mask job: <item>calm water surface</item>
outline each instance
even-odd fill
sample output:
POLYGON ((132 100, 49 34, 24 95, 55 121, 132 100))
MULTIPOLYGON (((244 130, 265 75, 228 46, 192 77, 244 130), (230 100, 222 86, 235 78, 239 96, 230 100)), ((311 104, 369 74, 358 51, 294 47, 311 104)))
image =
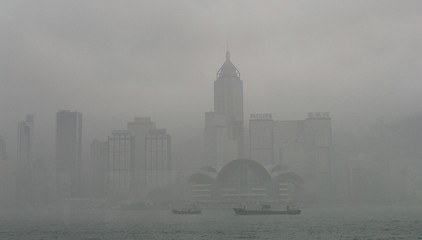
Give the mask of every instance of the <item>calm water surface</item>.
POLYGON ((384 206, 382 207, 315 207, 303 210, 303 214, 296 216, 235 216, 232 210, 203 210, 203 214, 194 216, 174 215, 168 210, 121 211, 115 210, 91 212, 79 212, 72 214, 66 214, 49 210, 25 212, 3 213, 0 224, 0 239, 32 239, 36 240, 63 239, 81 239, 88 240, 111 239, 121 240, 144 239, 262 239, 296 239, 300 240, 315 239, 390 239, 422 239, 422 206, 398 206, 390 207, 384 206))

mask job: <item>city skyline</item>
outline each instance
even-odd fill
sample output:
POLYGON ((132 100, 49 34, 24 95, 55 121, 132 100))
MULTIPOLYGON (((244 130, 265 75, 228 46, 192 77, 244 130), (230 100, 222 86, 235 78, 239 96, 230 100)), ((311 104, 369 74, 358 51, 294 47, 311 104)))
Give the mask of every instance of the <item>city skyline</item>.
POLYGON ((53 143, 47 141, 54 133, 48 130, 55 121, 50 116, 59 109, 77 110, 85 114, 86 137, 103 138, 107 129, 116 129, 120 123, 135 116, 150 116, 160 122, 156 123, 176 131, 171 133, 182 137, 192 125, 195 129, 202 130, 203 117, 200 113, 209 109, 213 101, 208 92, 214 79, 215 69, 218 69, 228 37, 236 65, 245 77, 245 114, 271 111, 277 119, 302 119, 303 113, 316 110, 329 111, 338 121, 332 122, 335 129, 347 129, 350 132, 367 127, 379 119, 393 120, 415 114, 422 114, 416 103, 420 101, 418 90, 420 88, 420 44, 418 44, 419 20, 414 18, 419 2, 411 1, 399 5, 393 1, 385 2, 381 10, 376 3, 365 3, 361 10, 359 3, 331 4, 329 0, 320 3, 287 3, 274 0, 265 5, 251 3, 237 7, 234 3, 220 2, 220 4, 186 3, 180 5, 172 3, 173 8, 160 9, 160 3, 131 3, 121 7, 116 3, 98 3, 98 8, 86 5, 83 11, 76 2, 66 3, 66 7, 54 2, 47 2, 51 10, 45 12, 42 4, 11 2, 4 3, 1 25, 6 36, 2 39, 2 50, 11 58, 5 59, 2 65, 2 82, 0 106, 3 112, 11 112, 2 119, 0 131, 7 140, 10 151, 15 152, 17 139, 13 127, 18 119, 29 112, 38 115, 39 124, 36 126, 44 136, 38 136, 46 141, 46 148, 51 148, 53 143), (146 104, 153 95, 162 95, 180 111, 179 114, 160 111, 168 105, 157 101, 153 105, 146 104), (185 10, 194 21, 186 21, 176 13, 185 10), (258 24, 248 18, 248 11, 257 11, 258 24), (332 17, 335 21, 319 17, 311 9, 332 17), (173 30, 166 25, 167 19, 178 27, 173 30), (109 102, 109 96, 116 96, 119 101, 109 102), (329 3, 334 8, 327 9, 323 3, 329 3), (102 28, 101 22, 114 27, 102 28), (77 21, 73 16, 84 16, 77 21), (101 15, 102 10, 110 14, 101 15), (194 105, 189 100, 196 100, 194 105))
POLYGON ((422 0, 345 1, 331 0, 308 1, 286 0, 183 0, 179 1, 111 0, 2 0, 0 7, 0 239, 201 239, 358 239, 371 237, 379 239, 415 239, 421 236, 422 214, 422 10, 422 0))

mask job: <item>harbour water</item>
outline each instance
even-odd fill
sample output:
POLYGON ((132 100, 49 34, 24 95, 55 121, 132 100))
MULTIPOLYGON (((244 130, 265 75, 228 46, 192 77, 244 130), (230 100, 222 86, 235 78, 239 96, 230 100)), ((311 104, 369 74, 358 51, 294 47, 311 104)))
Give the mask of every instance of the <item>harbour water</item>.
POLYGON ((337 206, 335 207, 318 207, 304 208, 301 215, 245 216, 236 216, 231 209, 220 210, 204 209, 202 215, 173 215, 170 210, 148 210, 132 211, 110 210, 103 211, 97 210, 86 213, 78 213, 71 216, 52 210, 19 210, 1 213, 0 232, 0 239, 19 240, 79 239, 86 240, 112 239, 120 240, 151 239, 155 240, 168 239, 281 239, 307 240, 312 239, 346 239, 355 240, 360 239, 373 240, 422 239, 422 206, 337 206))

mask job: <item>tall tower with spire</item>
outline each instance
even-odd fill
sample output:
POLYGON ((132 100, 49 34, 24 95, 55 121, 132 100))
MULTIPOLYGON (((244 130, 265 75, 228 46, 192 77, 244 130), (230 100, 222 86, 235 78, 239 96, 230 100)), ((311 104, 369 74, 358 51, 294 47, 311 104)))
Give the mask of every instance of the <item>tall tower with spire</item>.
POLYGON ((218 71, 214 85, 214 112, 207 112, 205 115, 205 157, 207 164, 215 166, 224 164, 230 161, 243 157, 243 129, 244 125, 243 121, 243 82, 240 78, 240 73, 230 59, 230 52, 226 51, 226 60, 218 71))

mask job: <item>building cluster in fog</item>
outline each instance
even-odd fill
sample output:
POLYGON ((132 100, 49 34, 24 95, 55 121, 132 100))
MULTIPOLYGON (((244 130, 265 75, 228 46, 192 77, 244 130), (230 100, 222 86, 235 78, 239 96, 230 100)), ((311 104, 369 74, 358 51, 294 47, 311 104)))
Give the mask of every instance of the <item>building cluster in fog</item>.
POLYGON ((106 140, 102 141, 94 140, 91 146, 91 157, 93 164, 93 183, 94 196, 98 198, 106 197, 114 201, 132 200, 135 201, 145 201, 149 194, 156 189, 161 189, 166 191, 175 174, 172 170, 171 149, 171 136, 167 133, 166 129, 160 129, 156 128, 156 124, 148 117, 135 117, 133 122, 127 122, 127 129, 121 130, 113 130, 106 140))
POLYGON ((217 73, 217 78, 214 83, 214 112, 205 112, 205 167, 190 177, 191 195, 196 201, 213 202, 228 202, 244 201, 248 202, 265 201, 277 201, 314 200, 325 194, 324 187, 330 185, 330 177, 331 119, 328 113, 309 113, 307 119, 294 121, 280 121, 272 119, 272 114, 252 114, 249 123, 249 131, 245 135, 243 101, 243 82, 240 78, 240 73, 230 59, 230 52, 226 52, 226 60, 217 73), (302 194, 298 194, 299 184, 306 186, 306 190, 302 194), (248 142, 244 137, 249 136, 248 142))
POLYGON ((67 199, 104 199, 113 204, 128 202, 152 202, 191 200, 203 203, 274 202, 369 201, 386 201, 415 200, 421 197, 421 179, 418 175, 420 152, 418 146, 411 146, 415 141, 394 142, 390 133, 396 131, 398 136, 415 136, 406 127, 409 122, 386 127, 385 124, 378 124, 368 132, 359 133, 354 136, 339 137, 337 143, 333 138, 330 112, 309 112, 306 118, 299 120, 276 120, 271 113, 252 113, 246 127, 244 119, 243 83, 239 71, 231 61, 228 50, 225 61, 218 71, 214 85, 214 110, 205 113, 204 124, 202 157, 194 160, 198 169, 188 168, 189 162, 175 162, 175 146, 169 130, 157 127, 150 117, 136 117, 123 129, 109 130, 107 137, 89 142, 83 139, 83 114, 77 111, 60 110, 56 113, 55 136, 55 154, 53 167, 49 167, 44 160, 34 155, 37 136, 37 126, 34 115, 29 115, 17 124, 17 151, 15 155, 7 151, 6 139, 0 137, 0 204, 5 206, 14 205, 26 206, 51 203, 67 199), (90 144, 90 156, 83 156, 82 146, 90 144), (91 167, 87 170, 83 167, 88 159, 91 167))

